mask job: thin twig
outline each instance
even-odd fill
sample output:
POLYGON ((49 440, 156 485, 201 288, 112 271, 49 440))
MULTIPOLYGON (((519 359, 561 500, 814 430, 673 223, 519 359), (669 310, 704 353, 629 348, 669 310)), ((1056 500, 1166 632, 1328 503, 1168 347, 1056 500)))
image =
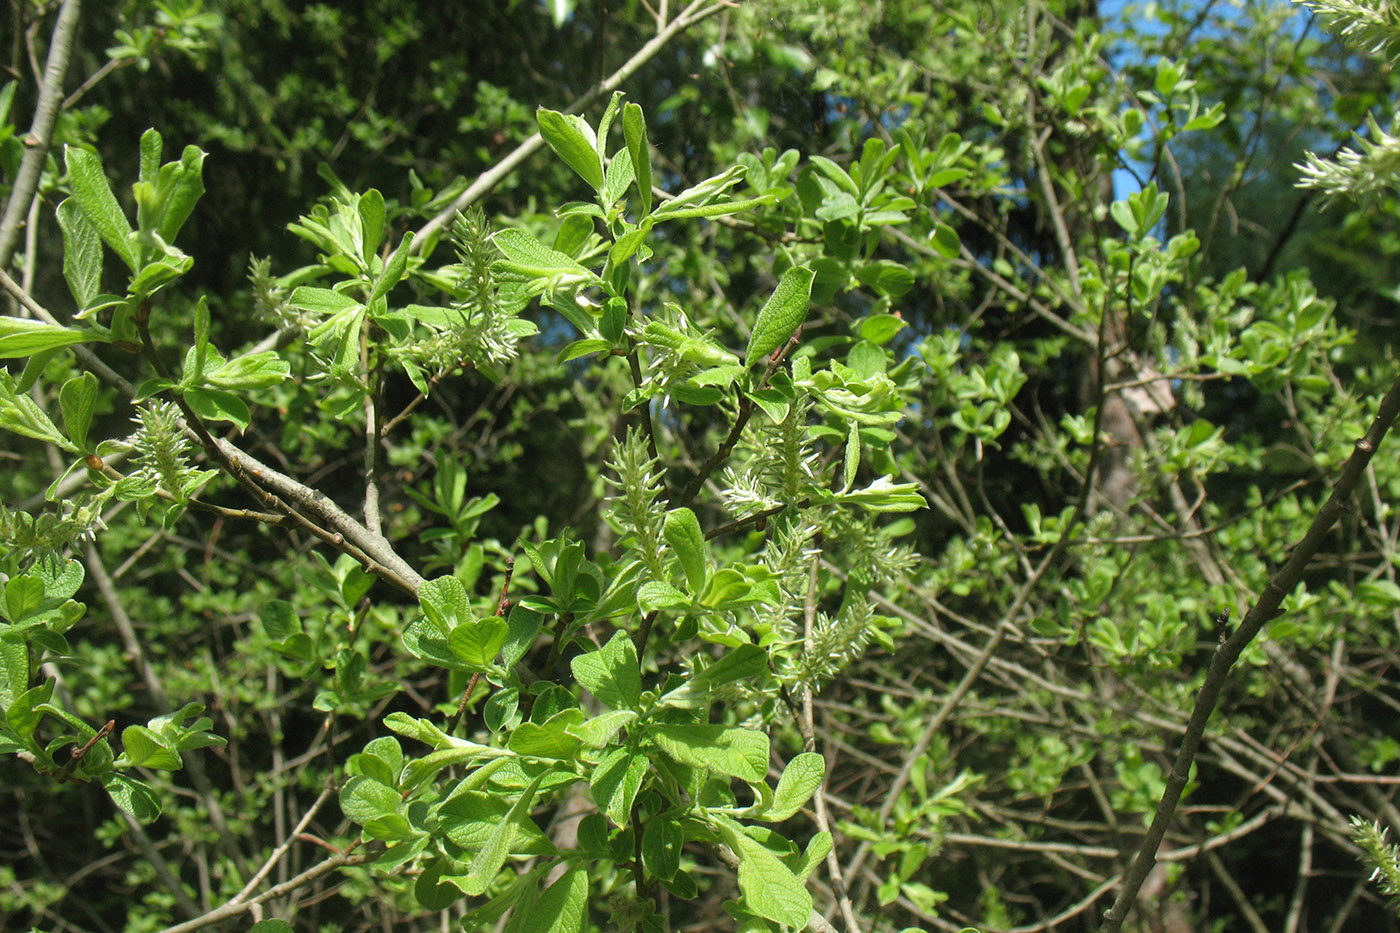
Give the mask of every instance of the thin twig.
MULTIPOLYGON (((730 6, 726 3, 707 0, 694 0, 683 11, 663 27, 622 66, 606 79, 590 89, 570 104, 563 112, 571 114, 580 112, 598 98, 618 88, 680 33, 730 6)), ((420 228, 411 247, 413 253, 418 254, 434 239, 433 235, 443 228, 457 214, 475 202, 511 173, 544 144, 540 133, 534 133, 480 177, 448 206, 420 228)))
POLYGON ((159 933, 190 933, 218 922, 245 914, 260 904, 296 890, 339 868, 361 864, 378 857, 375 853, 346 854, 340 853, 323 861, 285 882, 269 889, 256 897, 246 901, 235 902, 231 901, 190 921, 166 928, 159 933))

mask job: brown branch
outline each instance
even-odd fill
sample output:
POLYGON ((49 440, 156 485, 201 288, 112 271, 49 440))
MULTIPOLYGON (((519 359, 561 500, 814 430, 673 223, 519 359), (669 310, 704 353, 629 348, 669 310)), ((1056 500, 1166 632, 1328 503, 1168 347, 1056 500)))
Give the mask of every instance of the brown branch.
MULTIPOLYGON (((579 112, 600 97, 618 88, 675 37, 691 27, 730 6, 722 0, 712 3, 707 0, 694 0, 672 20, 665 25, 622 66, 606 79, 590 89, 570 104, 563 112, 571 114, 579 112)), ((457 214, 478 200, 544 145, 540 133, 534 133, 493 167, 480 175, 474 183, 448 206, 420 228, 411 247, 412 253, 417 254, 431 242, 431 236, 439 231, 457 214)))
POLYGON ((1120 929, 1142 885, 1156 861, 1155 856, 1173 816, 1187 782, 1190 768, 1231 667, 1265 624, 1277 616, 1283 599, 1299 584, 1306 567, 1340 517, 1371 460, 1400 411, 1400 379, 1396 380, 1382 399, 1377 414, 1363 438, 1358 440, 1332 492, 1282 568, 1271 577, 1257 601, 1242 621, 1237 631, 1216 648, 1154 817, 1118 897, 1106 915, 1101 931, 1111 933, 1120 929))
MULTIPOLYGON (((708 458, 677 500, 672 501, 674 507, 689 506, 706 480, 731 454, 752 414, 754 403, 749 393, 741 390, 738 412, 729 434, 717 450, 708 458)), ((754 390, 763 389, 784 360, 792 351, 800 340, 802 328, 798 327, 796 331, 782 347, 775 351, 769 359, 764 372, 754 390)))
POLYGON ((377 853, 361 853, 355 855, 340 853, 315 865, 284 883, 274 886, 256 897, 246 901, 232 900, 217 908, 187 922, 166 928, 160 933, 190 933, 221 921, 246 914, 257 905, 276 898, 302 887, 339 868, 362 864, 377 857, 377 853))
POLYGON ((30 129, 22 139, 26 148, 0 222, 0 268, 7 268, 17 239, 22 219, 29 211, 52 140, 54 128, 63 97, 62 87, 67 71, 81 6, 80 0, 65 0, 57 18, 30 129))

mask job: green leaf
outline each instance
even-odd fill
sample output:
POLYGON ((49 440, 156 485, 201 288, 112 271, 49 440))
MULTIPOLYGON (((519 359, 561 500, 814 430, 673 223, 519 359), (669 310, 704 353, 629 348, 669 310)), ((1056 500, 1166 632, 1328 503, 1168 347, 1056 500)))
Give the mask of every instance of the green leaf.
POLYGON ((507 616, 508 636, 502 650, 502 663, 509 668, 517 664, 533 644, 543 624, 544 618, 542 614, 523 606, 515 605, 507 616))
POLYGON ((661 581, 648 581, 639 588, 638 595, 638 606, 644 614, 663 609, 670 609, 688 606, 692 599, 668 583, 661 581))
POLYGON ((627 147, 630 154, 643 214, 650 214, 652 203, 652 174, 649 145, 647 138, 644 112, 641 106, 633 102, 627 102, 623 108, 623 129, 627 147))
POLYGON ((151 787, 141 781, 119 773, 110 773, 103 780, 104 787, 115 804, 142 824, 149 824, 159 817, 161 810, 160 800, 151 787))
POLYGON ((565 275, 582 277, 591 280, 596 278, 588 269, 567 255, 548 247, 525 231, 516 229, 498 230, 492 237, 492 241, 508 260, 498 264, 509 272, 537 278, 565 275))
POLYGON ((856 279, 881 294, 896 298, 905 294, 913 287, 915 280, 913 272, 905 266, 889 260, 880 260, 858 266, 855 271, 856 279))
POLYGON ((47 415, 28 394, 18 392, 8 371, 0 370, 0 428, 28 437, 54 444, 71 453, 79 453, 78 449, 60 432, 47 415))
POLYGON ((541 136, 554 152, 596 191, 601 192, 604 186, 604 175, 600 157, 597 150, 597 138, 591 127, 581 118, 575 115, 567 115, 540 107, 537 111, 537 121, 541 136))
POLYGON ((161 168, 158 181, 159 213, 157 232, 165 243, 173 243, 197 203, 206 190, 202 180, 202 167, 206 154, 197 147, 190 144, 183 151, 180 162, 167 164, 161 168))
POLYGON ((819 155, 810 156, 810 163, 813 168, 832 181, 844 192, 854 197, 859 196, 859 189, 855 182, 847 172, 830 159, 819 155))
POLYGON ((362 257, 367 265, 373 262, 384 239, 385 229, 385 203, 382 193, 372 188, 358 197, 357 212, 361 230, 362 244, 362 257))
POLYGON ((697 216, 713 216, 738 212, 760 204, 770 203, 775 200, 772 194, 737 202, 710 203, 720 194, 742 181, 746 173, 744 166, 734 166, 722 174, 711 177, 685 190, 670 200, 658 206, 648 219, 654 222, 659 222, 697 216))
POLYGON ((663 814, 646 822, 642 842, 642 861, 647 871, 660 880, 669 881, 674 878, 680 867, 680 859, 684 844, 684 832, 680 823, 672 816, 663 814))
POLYGON ((398 813, 403 801, 400 792, 394 788, 364 775, 357 775, 349 779, 341 789, 339 797, 341 809, 350 820, 362 825, 371 819, 398 813))
POLYGON ((961 241, 955 230, 945 224, 939 224, 929 233, 929 240, 936 251, 945 259, 953 259, 959 257, 961 246, 961 241))
POLYGON ((163 138, 159 131, 153 128, 148 128, 142 135, 139 142, 139 153, 138 180, 154 185, 158 179, 158 174, 163 147, 163 138))
POLYGON ((769 751, 769 740, 766 734, 753 730, 701 724, 656 724, 647 733, 661 750, 680 763, 729 775, 751 783, 760 783, 766 775, 769 751))
POLYGON ((448 637, 448 645, 453 654, 464 662, 470 670, 484 672, 492 665, 507 639, 508 629, 505 620, 494 616, 490 616, 479 620, 462 622, 452 629, 448 637))
POLYGON ((464 892, 472 896, 481 896, 498 875, 511 848, 520 822, 528 819, 528 814, 541 782, 548 772, 544 772, 535 778, 511 807, 504 818, 494 827, 486 843, 476 855, 463 886, 464 892))
MULTIPOLYGON (((18 697, 31 691, 29 687, 30 675, 30 662, 28 646, 21 637, 11 634, 7 636, 0 636, 0 709, 6 710, 9 715, 14 716, 19 712, 14 705, 18 697)), ((46 686, 33 689, 52 693, 54 681, 48 681, 46 686)), ((48 702, 49 696, 36 696, 35 702, 48 702)), ((11 726, 17 726, 16 720, 11 718, 11 726)))
POLYGON ((98 339, 94 333, 28 319, 0 316, 0 360, 25 357, 50 350, 98 339))
POLYGON ((750 836, 739 823, 719 815, 710 816, 727 845, 739 859, 738 883, 746 907, 766 919, 798 929, 805 928, 812 909, 812 899, 803 882, 772 851, 750 836))
POLYGON ((256 923, 249 929, 248 933, 294 933, 294 929, 291 924, 284 920, 278 919, 266 919, 256 923))
POLYGON ((786 271, 775 290, 758 314, 745 356, 745 365, 749 367, 775 350, 788 340, 806 318, 814 273, 809 267, 797 266, 786 271))
POLYGON ((637 720, 639 714, 632 710, 622 709, 608 711, 585 721, 576 726, 570 726, 567 732, 593 748, 605 748, 619 730, 637 720))
POLYGON ((611 352, 615 343, 606 339, 598 338, 583 338, 567 345, 557 356, 556 362, 565 363, 591 354, 611 352))
POLYGON ((174 771, 182 767, 183 763, 178 752, 167 747, 157 735, 146 727, 134 725, 124 729, 122 735, 123 757, 130 767, 142 767, 160 770, 174 771))
POLYGON ((3 593, 4 617, 13 623, 18 624, 24 621, 44 603, 45 589, 42 581, 32 574, 13 577, 4 584, 3 593))
POLYGON ((843 464, 843 490, 849 490, 854 482, 860 459, 861 446, 860 441, 859 424, 853 420, 850 424, 846 443, 843 464))
MULTIPOLYGON (((797 873, 799 878, 805 882, 833 848, 833 838, 831 832, 823 831, 814 835, 810 840, 803 854, 802 866, 797 873)), ((966 929, 963 933, 970 933, 966 929)))
POLYGON ((251 414, 246 403, 235 394, 222 390, 209 387, 193 387, 182 394, 192 410, 204 420, 227 421, 237 425, 240 431, 246 430, 251 420, 251 414))
POLYGON ((731 683, 743 682, 756 683, 767 674, 767 651, 753 644, 746 644, 733 649, 718 660, 698 671, 690 677, 680 686, 662 696, 657 703, 662 706, 692 709, 701 708, 709 704, 712 692, 731 683))
POLYGON ((585 869, 575 868, 564 873, 535 900, 516 907, 505 933, 578 933, 582 928, 587 911, 588 895, 588 873, 585 869))
POLYGON ((579 684, 612 709, 636 709, 640 704, 641 682, 638 658, 631 638, 624 631, 617 631, 601 649, 574 657, 570 666, 579 684))
MULTIPOLYGON (((487 792, 480 791, 481 784, 467 790, 454 791, 454 796, 438 808, 442 832, 451 842, 470 852, 481 852, 511 809, 511 803, 499 787, 487 792)), ((550 855, 555 853, 554 847, 525 812, 523 819, 517 821, 514 837, 509 843, 509 852, 518 855, 550 855)), ((484 768, 465 779, 471 782, 484 768)), ((524 789, 526 782, 522 780, 519 788, 524 789)), ((496 773, 498 778, 508 766, 496 773)))
POLYGON ((300 286, 294 290, 288 299, 288 304, 293 308, 319 315, 334 315, 359 307, 361 303, 343 293, 327 289, 309 286, 300 286))
POLYGON ((75 199, 70 197, 59 204, 56 214, 64 239, 63 274, 80 311, 86 308, 100 292, 100 282, 102 267, 101 240, 97 230, 88 219, 75 199))
POLYGON ((236 390, 249 390, 270 388, 283 383, 289 376, 291 364, 277 356, 276 351, 268 350, 235 358, 206 373, 205 378, 208 384, 222 388, 236 390))
POLYGON ((452 575, 445 575, 424 582, 420 587, 417 595, 424 614, 443 636, 448 636, 457 625, 472 619, 469 597, 461 581, 452 575))
POLYGON ((389 291, 403 279, 415 233, 410 231, 405 234, 399 246, 387 262, 383 271, 374 282, 366 304, 372 304, 377 300, 387 295, 389 291))
POLYGON ((65 382, 59 393, 60 410, 69 439, 81 450, 89 450, 88 435, 92 421, 98 395, 98 387, 96 377, 91 373, 84 373, 65 382))
POLYGON ((774 794, 773 803, 759 817, 764 820, 776 822, 788 819, 804 805, 820 787, 825 774, 825 760, 820 754, 805 752, 793 758, 785 768, 774 794))
POLYGON ((631 809, 648 768, 646 756, 638 754, 627 748, 616 748, 605 754, 594 769, 590 782, 592 795, 600 810, 618 827, 628 826, 631 809))
POLYGON ((630 154, 626 149, 622 149, 608 162, 604 188, 601 199, 603 204, 610 209, 620 201, 628 188, 633 184, 634 176, 630 154))
POLYGON ((893 314, 875 314, 861 320, 857 330, 857 336, 861 339, 877 345, 882 345, 886 343, 907 326, 903 319, 893 314))
POLYGON ((138 271, 138 259, 131 240, 132 230, 105 176, 100 158, 91 151, 71 146, 65 146, 65 162, 73 197, 102 240, 119 256, 132 272, 138 271))
POLYGON ((663 531, 667 542, 675 552, 683 569, 692 593, 698 594, 703 591, 708 574, 704 545, 704 537, 697 518, 689 508, 679 508, 667 513, 663 531))
POLYGON ((556 713, 543 723, 524 722, 512 733, 508 745, 509 749, 519 755, 544 759, 571 760, 577 755, 581 742, 572 732, 583 722, 584 714, 578 708, 569 708, 556 713))
POLYGON ((1110 214, 1129 237, 1136 235, 1139 231, 1138 223, 1131 206, 1125 199, 1113 202, 1110 206, 1110 214))

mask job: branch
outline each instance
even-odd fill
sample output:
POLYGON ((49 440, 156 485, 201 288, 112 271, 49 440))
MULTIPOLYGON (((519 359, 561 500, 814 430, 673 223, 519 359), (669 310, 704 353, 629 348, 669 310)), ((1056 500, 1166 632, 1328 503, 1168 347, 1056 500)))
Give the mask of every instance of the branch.
POLYGON ((252 482, 290 503, 294 515, 300 517, 303 512, 315 517, 326 531, 351 544, 376 565, 377 569, 388 581, 415 595, 423 580, 422 576, 400 557, 386 538, 375 534, 344 511, 326 495, 268 466, 223 438, 212 438, 213 445, 231 466, 236 479, 240 471, 252 482))
POLYGON ((1400 412, 1400 379, 1396 380, 1382 399, 1377 415, 1345 464, 1336 485, 1283 567, 1271 577, 1257 601, 1242 621, 1237 632, 1217 647, 1198 696, 1156 813, 1114 905, 1105 915, 1102 933, 1111 933, 1120 929, 1142 885, 1156 861, 1155 857, 1187 782, 1189 770, 1232 665, 1265 624, 1277 616, 1284 597, 1297 586, 1306 567, 1341 514, 1384 437, 1400 412))
MULTIPOLYGON (((678 34, 731 5, 722 1, 711 3, 707 0, 694 0, 677 17, 663 27, 619 69, 571 103, 563 112, 569 114, 578 113, 599 97, 618 88, 678 34)), ((493 167, 480 175, 474 183, 448 206, 420 228, 411 247, 411 252, 418 255, 430 241, 430 237, 438 232, 458 213, 478 200, 519 166, 544 144, 540 133, 534 133, 493 167)))
POLYGON ((255 898, 245 901, 231 901, 190 921, 166 928, 160 933, 190 933, 223 920, 242 915, 257 905, 291 892, 339 868, 361 864, 377 857, 375 853, 363 853, 356 855, 342 853, 328 858, 291 879, 267 890, 255 898))
MULTIPOLYGON (((754 405, 751 395, 741 389, 737 415, 729 434, 717 450, 708 458, 677 500, 673 500, 675 507, 688 506, 699 492, 706 480, 731 454, 752 414, 754 405)), ((763 389, 786 358, 797 347, 803 329, 799 327, 783 346, 776 350, 769 359, 763 374, 754 390, 763 389)))
POLYGON ((57 115, 63 99, 62 86, 67 70, 81 5, 80 0, 64 0, 55 26, 32 124, 23 140, 27 148, 18 171, 0 223, 0 268, 7 267, 17 239, 21 220, 27 213, 36 192, 39 178, 50 146, 57 115))

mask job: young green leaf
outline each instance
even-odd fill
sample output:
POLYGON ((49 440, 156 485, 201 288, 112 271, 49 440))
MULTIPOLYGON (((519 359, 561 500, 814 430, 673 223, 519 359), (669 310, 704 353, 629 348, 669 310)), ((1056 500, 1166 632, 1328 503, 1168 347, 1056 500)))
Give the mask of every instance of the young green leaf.
POLYGON ((138 260, 130 238, 132 230, 116 199, 106 178, 99 157, 89 150, 70 146, 65 148, 65 161, 74 198, 103 241, 120 257, 133 272, 138 271, 138 260))
POLYGON ((672 609, 686 606, 691 602, 690 598, 670 584, 663 581, 648 581, 639 588, 638 595, 638 605, 642 612, 647 613, 662 609, 672 609))
POLYGON ((701 724, 657 724, 647 733, 663 752, 680 763, 729 775, 751 783, 761 782, 767 770, 769 740, 766 734, 753 730, 701 724))
POLYGON ((663 815, 647 821, 643 834, 642 847, 642 858, 644 866, 653 876, 664 881, 670 881, 679 869, 681 853, 684 845, 684 831, 676 817, 663 815))
POLYGON ((357 212, 361 230, 362 244, 362 257, 367 265, 373 262, 384 239, 385 221, 385 203, 382 193, 372 188, 358 197, 357 212))
POLYGON ((22 358, 46 351, 89 341, 97 337, 94 333, 28 319, 0 316, 0 359, 22 358))
POLYGON ((578 682, 611 709, 636 709, 640 702, 641 685, 638 658, 631 638, 624 631, 618 631, 601 649, 574 657, 570 666, 578 682))
POLYGON ((139 142, 139 152, 138 181, 148 183, 152 185, 156 184, 163 147, 163 137, 155 128, 148 128, 142 135, 139 142))
POLYGON ((650 212, 652 204, 652 170, 643 107, 633 102, 627 102, 623 108, 623 129, 627 147, 630 154, 635 178, 644 215, 650 212))
POLYGON ((630 155, 627 149, 621 149, 609 160, 601 201, 608 209, 612 209, 624 196, 628 187, 632 184, 635 177, 630 155))
POLYGON ((103 780, 104 787, 115 804, 142 824, 152 823, 158 818, 161 812, 160 800, 150 786, 141 781, 123 774, 114 772, 107 775, 103 780))
POLYGON ((855 479, 860 460, 861 447, 859 429, 859 424, 853 420, 849 426, 843 464, 843 491, 851 488, 855 479))
POLYGON ((319 315, 333 315, 356 307, 361 303, 342 293, 328 289, 309 286, 300 286, 294 290, 288 299, 288 304, 293 308, 310 312, 319 315))
POLYGON ((551 149, 596 191, 602 191, 604 184, 604 175, 601 160, 597 150, 597 137, 586 121, 575 115, 567 115, 544 108, 537 110, 537 120, 541 136, 551 149))
POLYGON ((746 907, 766 919, 797 929, 805 928, 812 909, 812 899, 803 882, 768 848, 747 834, 743 826, 723 816, 712 815, 711 819, 727 845, 740 860, 738 882, 746 907))
POLYGON ((469 599, 465 588, 455 576, 445 575, 424 582, 419 588, 418 599, 426 617, 446 637, 456 626, 472 618, 469 599))
POLYGON ((86 308, 100 292, 100 281, 102 265, 101 240, 97 230, 88 219, 76 200, 70 197, 59 204, 56 214, 64 241, 63 274, 80 311, 86 308))
POLYGON ((123 760, 118 760, 118 766, 125 764, 130 767, 141 767, 158 770, 174 771, 182 768, 183 762, 178 752, 168 747, 148 728, 132 724, 122 731, 123 760))
POLYGON ((742 682, 757 682, 767 673, 767 652, 755 645, 747 644, 739 646, 708 666, 697 672, 678 687, 662 696, 658 702, 662 706, 692 709, 701 708, 708 705, 713 691, 731 683, 742 682))
POLYGON ((485 844, 476 855, 462 889, 471 896, 478 896, 484 893, 499 873, 509 852, 517 831, 519 821, 528 821, 532 803, 542 781, 549 771, 537 775, 505 815, 494 827, 485 844))
POLYGON ((704 537, 697 518, 689 508, 680 508, 667 513, 663 531, 667 542, 675 552, 680 562, 692 594, 698 594, 703 591, 708 574, 704 546, 704 537))
POLYGON ((587 912, 588 894, 588 874, 584 869, 575 868, 563 874, 536 899, 517 906, 506 929, 506 933, 579 933, 587 912))
POLYGON ((624 827, 628 825, 631 808, 647 771, 648 762, 644 755, 637 754, 627 748, 614 748, 604 755, 595 768, 590 781, 592 797, 599 808, 617 826, 624 827))
POLYGON ((10 373, 0 370, 0 429, 54 444, 71 453, 78 453, 77 448, 60 432, 47 415, 27 393, 18 393, 10 373))
POLYGON ((484 672, 491 666, 505 643, 508 633, 506 621, 493 615, 479 620, 463 622, 454 627, 448 637, 448 645, 453 654, 467 665, 470 670, 484 672))
POLYGON ((785 768, 777 786, 772 804, 759 818, 768 821, 776 822, 788 819, 802 807, 820 787, 825 774, 825 760, 820 754, 805 752, 793 758, 785 768))
POLYGON ((180 230, 205 191, 202 176, 203 161, 207 154, 192 144, 184 149, 180 162, 161 166, 158 185, 159 213, 157 232, 166 243, 173 243, 180 230))
POLYGON ((372 303, 385 295, 402 280, 411 251, 414 233, 410 231, 405 234, 399 246, 392 255, 381 273, 374 282, 366 304, 372 303))
POLYGON ((497 247, 507 258, 496 265, 505 271, 520 275, 539 278, 560 275, 576 276, 592 280, 596 278, 588 269, 567 255, 551 249, 523 230, 508 229, 497 231, 491 238, 497 247))
POLYGON ((809 267, 797 266, 785 272, 774 292, 760 311, 756 320, 745 356, 745 365, 750 367, 782 345, 806 319, 814 273, 809 267))
POLYGON ((84 373, 65 382, 60 391, 60 409, 69 438, 79 449, 87 450, 89 445, 87 439, 98 397, 98 387, 96 377, 91 373, 84 373))

